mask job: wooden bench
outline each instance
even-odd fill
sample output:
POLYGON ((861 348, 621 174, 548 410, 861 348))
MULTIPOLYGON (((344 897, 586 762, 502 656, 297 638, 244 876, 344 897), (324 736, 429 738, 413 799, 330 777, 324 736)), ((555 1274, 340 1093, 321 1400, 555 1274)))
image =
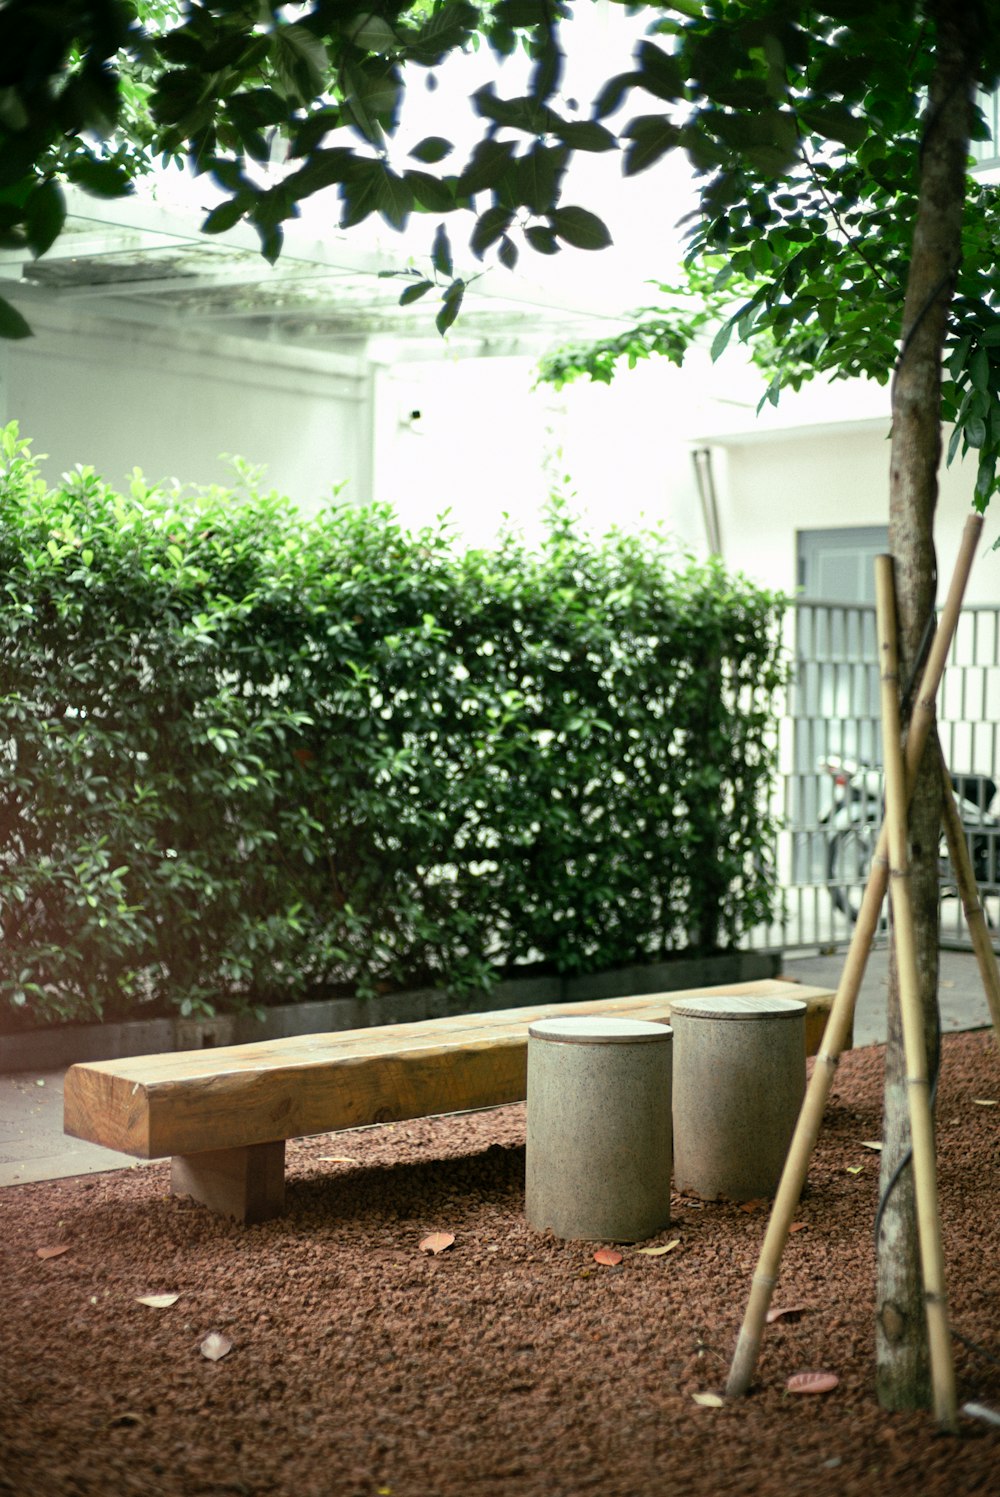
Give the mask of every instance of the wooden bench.
MULTIPOLYGON (((672 1003, 695 994, 690 991, 506 1010, 234 1046, 72 1065, 65 1076, 64 1131, 73 1136, 145 1159, 172 1156, 172 1191, 193 1197, 219 1213, 247 1224, 279 1216, 284 1206, 284 1160, 286 1139, 398 1120, 484 1108, 525 1100, 528 1025, 544 1017, 598 1013, 669 1022, 672 1003)), ((806 1043, 810 1055, 818 1048, 833 995, 826 990, 775 980, 730 985, 718 992, 794 996, 807 1002, 806 1043)))

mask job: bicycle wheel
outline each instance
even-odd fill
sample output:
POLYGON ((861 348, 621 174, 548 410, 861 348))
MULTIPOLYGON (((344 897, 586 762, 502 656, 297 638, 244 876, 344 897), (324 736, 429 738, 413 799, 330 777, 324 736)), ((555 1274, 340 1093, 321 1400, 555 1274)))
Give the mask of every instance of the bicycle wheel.
POLYGON ((827 877, 833 905, 853 923, 857 919, 866 886, 876 839, 876 830, 869 825, 862 824, 847 828, 835 834, 829 843, 827 877))

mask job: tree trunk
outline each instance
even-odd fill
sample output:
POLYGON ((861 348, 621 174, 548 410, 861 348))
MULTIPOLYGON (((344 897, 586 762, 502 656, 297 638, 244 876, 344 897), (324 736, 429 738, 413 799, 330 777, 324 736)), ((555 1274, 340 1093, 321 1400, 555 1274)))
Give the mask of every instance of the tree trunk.
MULTIPOLYGON (((940 412, 941 359, 949 304, 959 263, 972 97, 981 37, 982 7, 973 0, 939 0, 927 8, 936 30, 936 62, 922 152, 918 208, 903 319, 903 343, 893 388, 889 546, 895 559, 901 680, 906 684, 919 664, 922 642, 935 606, 936 576, 933 525, 941 447, 940 412)), ((912 1170, 907 1167, 884 1204, 877 1247, 877 1393, 884 1408, 896 1410, 928 1407, 930 1398, 926 1327, 915 1218, 912 1170)), ((930 1075, 936 1074, 939 1048, 937 997, 938 963, 938 853, 941 783, 932 745, 919 770, 910 816, 911 894, 930 1075)), ((896 964, 891 960, 881 1190, 883 1197, 910 1144, 908 1101, 896 964)))

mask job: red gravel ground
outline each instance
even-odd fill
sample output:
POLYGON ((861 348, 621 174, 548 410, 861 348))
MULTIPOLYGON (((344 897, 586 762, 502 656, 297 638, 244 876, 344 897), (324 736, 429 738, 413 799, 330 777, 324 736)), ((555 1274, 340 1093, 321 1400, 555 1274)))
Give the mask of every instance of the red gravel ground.
MULTIPOLYGON (((885 1415, 873 1398, 873 1224, 879 1159, 860 1142, 879 1137, 882 1052, 877 1046, 844 1056, 774 1302, 810 1308, 768 1329, 753 1395, 721 1408, 698 1406, 691 1395, 723 1387, 767 1214, 674 1199, 673 1225, 657 1241, 680 1244, 662 1257, 624 1248, 621 1266, 599 1267, 590 1246, 532 1233, 523 1220, 524 1108, 373 1128, 289 1145, 289 1214, 268 1225, 242 1230, 168 1194, 167 1165, 7 1189, 0 1194, 3 1304, 0 1325, 0 1494, 27 1497, 495 1497, 715 1497, 719 1494, 960 1494, 1000 1490, 1000 1429, 963 1417, 960 1437, 938 1436, 929 1415, 885 1415), (819 1367, 837 1372, 840 1386, 823 1396, 786 1392, 789 1374, 819 1367), (418 1250, 425 1234, 454 1232, 454 1246, 437 1257, 418 1250), (198 1349, 211 1331, 232 1341, 228 1355, 211 1362, 198 1349), (180 1296, 171 1308, 146 1307, 136 1297, 170 1292, 180 1296), (61 1255, 39 1259, 37 1249, 66 1246, 61 1255)), ((953 1325, 989 1357, 954 1342, 960 1398, 1000 1407, 1000 1106, 1000 1067, 991 1037, 978 1033, 946 1037, 939 1104, 940 1186, 953 1325)))

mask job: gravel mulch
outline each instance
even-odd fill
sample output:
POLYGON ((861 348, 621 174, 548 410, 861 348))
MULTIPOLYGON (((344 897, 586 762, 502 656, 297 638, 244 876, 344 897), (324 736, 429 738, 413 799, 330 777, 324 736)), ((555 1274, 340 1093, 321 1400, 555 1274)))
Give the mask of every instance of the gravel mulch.
MULTIPOLYGON (((773 1303, 807 1308, 768 1327, 753 1394, 723 1407, 702 1407, 693 1396, 723 1387, 768 1213, 674 1198, 672 1225, 652 1243, 624 1248, 620 1266, 596 1264, 593 1244, 567 1243, 529 1231, 523 1216, 525 1110, 519 1106, 302 1140, 289 1145, 288 1215, 264 1226, 240 1229, 170 1195, 167 1164, 0 1191, 0 1493, 7 1497, 587 1497, 716 1497, 720 1494, 986 1494, 1000 1490, 1000 1429, 964 1417, 960 1437, 938 1435, 929 1414, 886 1415, 874 1399, 873 1231, 879 1156, 862 1142, 879 1138, 883 1049, 872 1046, 843 1057, 773 1303), (789 1375, 818 1367, 837 1373, 838 1387, 820 1396, 788 1393, 789 1375), (419 1250, 422 1238, 435 1231, 454 1233, 454 1245, 435 1256, 419 1250), (210 1361, 199 1348, 211 1332, 232 1343, 224 1357, 210 1361), (177 1295, 169 1307, 140 1304, 149 1295, 177 1295), (660 1256, 637 1248, 678 1243, 660 1256)), ((1000 1065, 991 1035, 981 1032, 946 1037, 938 1104, 941 1200, 952 1320, 960 1400, 1000 1407, 1000 1105, 1000 1065)))

